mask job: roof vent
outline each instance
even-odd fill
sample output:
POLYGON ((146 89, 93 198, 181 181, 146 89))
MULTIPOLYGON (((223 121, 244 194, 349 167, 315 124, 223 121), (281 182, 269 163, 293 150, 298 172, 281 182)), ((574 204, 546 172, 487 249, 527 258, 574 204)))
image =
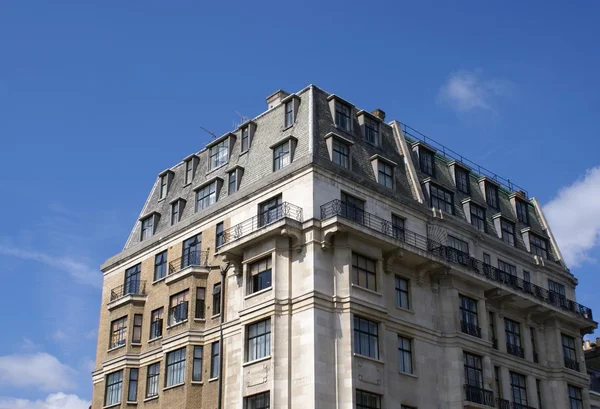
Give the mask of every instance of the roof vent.
POLYGON ((291 95, 289 93, 284 91, 281 89, 266 97, 267 105, 267 109, 271 109, 281 104, 281 101, 289 95, 291 95))
POLYGON ((385 121, 385 117, 386 115, 384 111, 380 109, 374 109, 376 110, 372 111, 372 114, 378 118, 382 121, 385 121))

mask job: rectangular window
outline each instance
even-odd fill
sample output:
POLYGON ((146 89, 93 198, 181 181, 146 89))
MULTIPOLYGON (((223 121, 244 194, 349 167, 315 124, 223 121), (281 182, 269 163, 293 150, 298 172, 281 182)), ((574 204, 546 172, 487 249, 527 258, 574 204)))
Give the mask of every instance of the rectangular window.
POLYGON ((396 304, 397 307, 408 309, 410 308, 409 300, 408 281, 406 279, 396 276, 395 279, 396 304))
POLYGON ((167 353, 166 380, 166 387, 167 387, 184 383, 185 377, 185 373, 186 347, 167 353))
POLYGON ((198 382, 202 381, 202 373, 203 351, 203 346, 194 346, 193 366, 192 381, 198 382))
POLYGON ((512 276, 515 277, 517 276, 517 271, 516 266, 505 262, 499 259, 498 260, 498 268, 503 272, 507 273, 512 276))
POLYGON ((115 348, 126 344, 127 336, 127 316, 115 320, 111 322, 111 338, 109 348, 115 348))
POLYGON ((375 145, 379 145, 379 124, 378 122, 367 117, 365 117, 364 127, 365 131, 365 140, 371 144, 375 145))
POLYGON ((196 211, 198 211, 206 208, 213 204, 217 202, 216 187, 216 181, 198 190, 196 196, 196 211))
POLYGON ((168 192, 168 179, 169 175, 167 174, 166 174, 160 177, 160 199, 161 199, 165 198, 168 192))
POLYGON ((147 398, 153 397, 158 395, 159 385, 160 363, 156 363, 148 366, 147 372, 146 393, 147 398))
POLYGON ((119 404, 121 401, 122 392, 123 374, 123 370, 121 370, 107 375, 106 380, 105 400, 104 406, 107 406, 119 404))
POLYGON ((379 160, 378 163, 378 183, 388 188, 393 188, 393 167, 386 163, 379 160))
POLYGON ((453 195, 449 192, 442 188, 438 187, 434 185, 430 185, 430 191, 431 207, 439 209, 449 214, 454 214, 454 210, 453 195))
POLYGON ((142 220, 141 240, 145 240, 151 238, 154 232, 154 216, 152 215, 142 220))
POLYGON ((495 377, 496 391, 498 395, 499 398, 502 398, 501 380, 500 373, 500 369, 498 366, 494 366, 494 373, 495 377))
POLYGON ((525 290, 529 292, 531 291, 531 277, 529 272, 524 270, 523 273, 523 285, 525 290))
POLYGON ((246 362, 252 361, 266 357, 271 354, 270 341, 271 328, 270 319, 269 319, 249 325, 247 328, 246 337, 247 353, 246 362))
POLYGON ((515 202, 517 217, 518 220, 523 223, 527 225, 529 225, 528 205, 526 202, 516 199, 515 202))
POLYGON ((401 217, 394 214, 392 214, 392 233, 395 238, 402 241, 405 241, 405 219, 401 217))
POLYGON ((469 172, 456 166, 454 166, 456 183, 457 190, 461 192, 466 194, 470 194, 469 172))
POLYGON ((342 217, 362 223, 364 216, 364 201, 360 199, 346 193, 342 191, 341 196, 341 205, 342 217))
POLYGON ((213 315, 217 315, 221 313, 221 283, 215 283, 213 287, 213 297, 212 301, 213 307, 213 315))
POLYGON ((188 304, 189 290, 185 290, 170 297, 169 312, 169 325, 175 325, 185 321, 188 319, 188 304))
POLYGON ((291 162, 290 141, 288 141, 274 148, 273 153, 273 170, 275 171, 280 169, 290 164, 291 162))
POLYGON ((525 376, 511 371, 510 374, 510 380, 512 399, 513 404, 522 405, 527 407, 528 403, 527 398, 526 380, 525 376))
POLYGON ((334 138, 332 142, 332 156, 333 162, 349 170, 350 163, 349 158, 349 151, 350 149, 348 145, 334 138))
POLYGON ((142 326, 143 316, 142 314, 134 314, 133 331, 132 338, 132 342, 133 344, 137 344, 141 343, 142 326))
POLYGON ((244 398, 245 404, 244 409, 270 409, 270 391, 265 392, 250 396, 244 398))
POLYGON ((182 258, 181 269, 192 265, 202 265, 201 254, 202 236, 201 233, 187 239, 183 242, 182 251, 182 258))
POLYGON ((379 395, 356 389, 356 409, 381 409, 381 396, 379 395))
POLYGON ((481 338, 481 330, 478 323, 477 301, 465 296, 461 295, 460 296, 461 331, 464 333, 481 338))
POLYGON ((223 245, 224 243, 224 227, 223 222, 219 222, 216 226, 216 237, 215 235, 216 241, 216 246, 219 247, 223 245))
POLYGON ((583 403, 582 392, 580 388, 569 385, 568 384, 569 401, 570 405, 570 409, 583 409, 583 403))
POLYGON ((504 219, 501 219, 501 225, 502 241, 510 245, 515 246, 515 224, 504 219))
POLYGON ((171 204, 171 225, 173 225, 179 222, 180 220, 180 200, 177 200, 177 201, 171 204))
POLYGON ((534 234, 530 234, 530 249, 532 254, 539 256, 545 259, 548 259, 547 242, 546 240, 534 234))
POLYGON ((151 312, 151 322, 149 339, 151 340, 162 336, 163 326, 163 307, 159 307, 161 308, 156 309, 151 312))
POLYGON ((561 284, 549 279, 548 281, 548 285, 550 300, 553 304, 558 305, 565 306, 566 304, 565 290, 565 286, 561 284))
POLYGON ((337 101, 335 103, 335 123, 337 127, 345 131, 349 132, 351 129, 351 121, 350 114, 351 116, 351 111, 350 107, 337 101))
POLYGON ((247 126, 242 129, 241 136, 241 152, 246 152, 249 148, 249 127, 247 126))
POLYGON ((453 236, 448 235, 448 246, 455 251, 450 251, 449 248, 448 254, 451 258, 453 262, 459 263, 467 266, 470 265, 469 247, 468 243, 453 236))
POLYGON ((259 203, 258 214, 259 219, 258 222, 259 227, 263 227, 283 218, 283 206, 282 197, 283 196, 279 195, 260 204, 259 203))
POLYGON ((236 192, 237 190, 237 171, 233 171, 229 173, 228 193, 230 195, 236 192))
POLYGON ((352 255, 352 284, 357 285, 377 292, 376 275, 376 261, 354 253, 352 255))
POLYGON ((561 333, 562 346, 564 359, 564 363, 565 367, 579 372, 579 365, 577 359, 575 345, 575 339, 572 337, 561 333))
POLYGON ((227 163, 228 159, 228 139, 225 139, 216 145, 210 148, 210 170, 215 169, 227 163))
POLYGON ((195 314, 195 318, 200 319, 204 319, 205 317, 205 288, 203 287, 197 287, 196 296, 195 314))
POLYGON ((141 263, 138 264, 125 270, 124 290, 123 295, 136 294, 140 294, 140 289, 141 279, 140 281, 141 273, 141 263))
POLYGON ((524 358, 524 351, 521 345, 520 323, 511 320, 505 317, 505 324, 506 342, 507 352, 512 355, 524 358))
POLYGON ((191 159, 185 162, 185 179, 184 183, 186 184, 190 183, 193 179, 193 160, 191 159))
POLYGON ((138 380, 139 370, 136 368, 131 368, 130 371, 129 379, 128 396, 128 402, 136 402, 137 400, 138 380))
POLYGON ((211 343, 211 379, 217 378, 219 375, 219 341, 218 341, 211 343))
POLYGON ((471 203, 470 206, 471 224, 477 228, 480 232, 486 232, 485 209, 471 203))
POLYGON ((264 290, 271 287, 272 283, 272 260, 271 256, 263 259, 252 263, 249 267, 248 294, 252 294, 256 292, 264 290))
POLYGON ((294 122, 294 117, 293 100, 286 103, 285 104, 285 126, 286 128, 292 126, 294 122))
POLYGON ((419 156, 420 170, 424 173, 430 176, 435 176, 435 172, 434 153, 420 146, 419 151, 419 156))
POLYGON ((491 265, 491 258, 489 254, 485 253, 483 253, 483 260, 484 264, 491 265))
POLYGON ((354 315, 354 353, 376 359, 379 359, 378 340, 378 323, 354 315))
POLYGON ((412 341, 408 338, 398 335, 398 368, 400 372, 412 374, 413 373, 412 350, 412 341))
MULTIPOLYGON (((483 389, 484 387, 483 381, 482 358, 479 356, 466 352, 464 352, 464 369, 465 381, 466 385, 477 388, 483 389)), ((485 402, 480 402, 477 400, 468 399, 469 401, 484 404, 485 402)), ((467 396, 471 395, 467 390, 467 396)))
POLYGON ((159 253, 155 255, 154 272, 154 281, 158 281, 166 276, 167 266, 167 250, 159 253))
POLYGON ((498 190, 497 186, 494 185, 486 182, 485 184, 486 200, 487 204, 492 208, 497 209, 499 209, 499 203, 498 190))

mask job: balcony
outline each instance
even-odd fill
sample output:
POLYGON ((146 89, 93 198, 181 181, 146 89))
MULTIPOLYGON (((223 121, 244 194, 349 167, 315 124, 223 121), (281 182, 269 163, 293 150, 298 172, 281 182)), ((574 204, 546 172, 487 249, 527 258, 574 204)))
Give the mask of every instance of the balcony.
POLYGON ((466 401, 474 403, 491 407, 495 407, 494 402, 493 391, 484 389, 480 387, 465 384, 464 387, 465 391, 466 401))
POLYGON ((497 408, 502 409, 511 409, 511 406, 509 401, 504 399, 498 398, 496 399, 497 407, 497 408))
POLYGON ((507 353, 517 357, 524 358, 524 350, 522 347, 507 342, 506 345, 507 353))
POLYGON ((135 280, 133 281, 129 281, 111 290, 109 303, 107 305, 108 309, 111 310, 119 306, 132 302, 145 302, 146 296, 146 280, 135 280))
POLYGON ((210 269, 209 261, 210 248, 205 251, 200 251, 194 250, 185 253, 183 257, 177 259, 169 263, 169 267, 165 281, 168 284, 178 281, 191 275, 198 275, 202 276, 208 274, 210 269))
POLYGON ((564 360, 564 364, 566 368, 579 372, 579 363, 575 360, 570 359, 565 357, 564 360))
POLYGON ((536 409, 534 408, 524 404, 513 402, 512 401, 511 407, 512 405, 512 409, 536 409))
POLYGON ((514 291, 534 298, 539 301, 560 309, 577 315, 586 320, 593 321, 593 317, 591 309, 566 298, 562 296, 557 296, 548 290, 526 281, 483 262, 465 253, 408 230, 394 227, 391 222, 374 215, 352 207, 348 204, 339 200, 334 200, 321 206, 321 221, 336 217, 345 219, 405 244, 410 247, 425 252, 439 260, 458 265, 495 283, 510 288, 514 291))
POLYGON ((466 322, 461 320, 461 330, 462 332, 475 337, 481 338, 481 328, 475 325, 466 322))

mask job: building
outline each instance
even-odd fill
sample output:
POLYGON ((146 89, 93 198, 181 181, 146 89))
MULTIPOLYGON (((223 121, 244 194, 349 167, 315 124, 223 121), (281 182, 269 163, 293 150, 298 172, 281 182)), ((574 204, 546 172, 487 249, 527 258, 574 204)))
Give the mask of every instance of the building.
POLYGON ((321 409, 416 408, 591 408, 581 336, 596 329, 591 310, 575 302, 576 279, 568 270, 538 202, 518 187, 396 121, 386 123, 384 111, 365 112, 338 96, 312 85, 292 95, 279 90, 267 98, 268 110, 160 173, 122 252, 103 263, 104 280, 95 371, 93 375, 93 408, 218 408, 239 409, 286 408, 321 409))
POLYGON ((600 409, 600 338, 596 338, 596 341, 592 343, 590 340, 584 340, 584 353, 587 372, 590 377, 589 394, 591 409, 600 409))

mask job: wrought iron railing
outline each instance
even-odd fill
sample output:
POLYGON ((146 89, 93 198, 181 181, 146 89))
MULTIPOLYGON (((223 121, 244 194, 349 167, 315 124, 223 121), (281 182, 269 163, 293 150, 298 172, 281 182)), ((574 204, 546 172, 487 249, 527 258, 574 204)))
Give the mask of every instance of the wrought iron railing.
POLYGON ((564 363, 565 367, 572 370, 579 371, 579 363, 575 360, 565 357, 564 359, 564 363))
POLYGON ((466 334, 480 338, 481 338, 481 328, 476 325, 472 324, 466 322, 461 320, 461 331, 466 334))
POLYGON ((124 284, 117 287, 111 290, 110 297, 111 302, 119 299, 129 295, 146 296, 146 280, 133 280, 133 281, 129 281, 124 284))
POLYGON ((484 405, 494 407, 494 398, 493 391, 484 389, 480 387, 465 384, 464 386, 466 398, 467 401, 484 405))
POLYGON ((522 358, 524 358, 524 349, 521 347, 517 345, 507 342, 506 345, 507 353, 522 358))
POLYGON ((217 247, 220 247, 234 241, 285 218, 289 218, 301 222, 303 221, 303 209, 286 201, 275 207, 263 212, 232 227, 223 232, 222 240, 217 247))
POLYGON ((430 253, 437 257, 454 264, 458 264, 493 281, 500 283, 520 292, 531 295, 541 301, 574 313, 580 315, 586 319, 593 320, 592 309, 568 299, 563 296, 559 297, 552 295, 550 291, 494 267, 451 247, 441 244, 409 230, 403 229, 402 234, 398 234, 398 227, 393 226, 391 222, 337 199, 320 206, 321 221, 336 216, 353 221, 368 228, 419 249, 430 253))
POLYGON ((168 275, 176 273, 187 267, 199 267, 197 266, 205 267, 209 266, 209 259, 210 249, 203 251, 195 250, 184 252, 183 256, 173 261, 169 264, 169 268, 168 275))
POLYGON ((512 409, 536 409, 532 407, 525 404, 514 402, 512 402, 511 407, 512 405, 512 409))
POLYGON ((496 399, 497 407, 500 409, 510 409, 510 401, 500 398, 498 398, 496 399))

